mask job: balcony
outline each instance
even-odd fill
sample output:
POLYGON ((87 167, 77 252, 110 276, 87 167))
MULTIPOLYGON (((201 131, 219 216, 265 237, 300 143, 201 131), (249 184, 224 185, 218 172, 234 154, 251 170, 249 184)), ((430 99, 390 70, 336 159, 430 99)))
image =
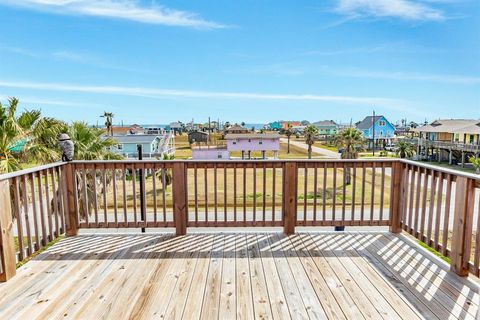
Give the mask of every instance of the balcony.
POLYGON ((403 160, 337 160, 275 161, 80 161, 54 164, 0 176, 1 278, 5 282, 0 284, 0 319, 21 318, 34 315, 39 318, 123 319, 176 318, 196 319, 265 318, 331 318, 478 319, 480 242, 480 177, 473 175, 403 160), (428 252, 425 248, 441 253, 447 262, 428 252), (331 227, 347 227, 347 232, 332 232, 331 227), (16 263, 24 264, 16 270, 16 263))

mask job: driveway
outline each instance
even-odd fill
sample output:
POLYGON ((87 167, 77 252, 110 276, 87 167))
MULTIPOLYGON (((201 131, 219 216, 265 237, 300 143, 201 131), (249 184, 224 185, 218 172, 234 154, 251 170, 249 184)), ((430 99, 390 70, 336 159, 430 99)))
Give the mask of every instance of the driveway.
MULTIPOLYGON (((323 148, 315 147, 317 146, 312 146, 312 150, 313 152, 326 157, 334 159, 340 159, 340 153, 331 151, 323 148)), ((308 146, 306 143, 297 141, 290 140, 290 144, 308 151, 308 146)), ((279 140, 283 143, 288 143, 288 142, 286 138, 282 138, 279 140)))

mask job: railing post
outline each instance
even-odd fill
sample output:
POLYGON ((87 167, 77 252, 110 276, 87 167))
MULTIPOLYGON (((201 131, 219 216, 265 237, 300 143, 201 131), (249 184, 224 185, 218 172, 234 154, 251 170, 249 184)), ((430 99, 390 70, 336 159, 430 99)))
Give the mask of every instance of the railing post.
POLYGON ((185 235, 187 230, 187 188, 186 171, 186 167, 184 162, 175 162, 173 165, 172 183, 173 199, 174 221, 177 236, 181 235, 185 235))
POLYGON ((14 242, 13 225, 11 206, 10 187, 8 180, 0 181, 0 203, 2 203, 0 206, 0 256, 3 271, 0 275, 0 282, 6 282, 16 274, 16 255, 14 242))
POLYGON ((67 213, 66 215, 67 225, 66 236, 76 236, 78 233, 78 228, 77 211, 75 197, 75 190, 76 186, 75 177, 74 165, 70 163, 63 165, 62 170, 64 170, 64 176, 66 180, 66 194, 67 213))
POLYGON ((469 272, 468 264, 470 255, 472 236, 472 229, 475 192, 474 180, 467 178, 468 177, 457 176, 456 181, 454 216, 451 249, 451 270, 460 276, 468 276, 469 272))
POLYGON ((297 213, 297 162, 286 162, 283 169, 284 171, 284 178, 283 182, 284 186, 283 203, 284 229, 284 233, 288 235, 295 233, 295 228, 297 213))
POLYGON ((390 199, 390 232, 395 233, 399 233, 402 231, 401 224, 402 214, 404 209, 406 193, 405 192, 404 164, 398 161, 392 164, 392 173, 391 177, 392 181, 392 187, 390 199))

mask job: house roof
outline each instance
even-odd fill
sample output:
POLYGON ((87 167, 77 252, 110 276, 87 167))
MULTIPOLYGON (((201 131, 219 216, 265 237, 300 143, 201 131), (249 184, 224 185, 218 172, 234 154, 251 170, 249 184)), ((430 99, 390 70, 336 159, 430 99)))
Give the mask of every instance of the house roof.
POLYGON ((229 131, 248 131, 250 130, 242 126, 236 124, 231 126, 226 129, 227 133, 229 131))
POLYGON ((373 120, 373 116, 368 116, 363 119, 357 126, 357 128, 361 130, 368 129, 372 127, 372 123, 374 123, 376 122, 383 117, 383 115, 379 115, 374 117, 376 118, 373 120))
POLYGON ((233 139, 276 139, 282 137, 277 133, 272 133, 258 134, 254 133, 248 134, 244 134, 238 133, 240 134, 227 134, 224 138, 228 140, 233 139))
MULTIPOLYGON (((152 143, 155 139, 160 138, 158 135, 149 135, 136 134, 132 135, 114 135, 112 138, 118 142, 121 143, 152 143)), ((105 139, 110 138, 107 136, 102 137, 105 139)))
POLYGON ((320 121, 314 122, 313 125, 318 126, 337 126, 336 122, 332 120, 322 120, 320 121))
POLYGON ((480 120, 470 119, 440 119, 432 122, 432 123, 411 130, 417 132, 427 132, 438 133, 442 132, 455 133, 467 133, 480 134, 480 120))

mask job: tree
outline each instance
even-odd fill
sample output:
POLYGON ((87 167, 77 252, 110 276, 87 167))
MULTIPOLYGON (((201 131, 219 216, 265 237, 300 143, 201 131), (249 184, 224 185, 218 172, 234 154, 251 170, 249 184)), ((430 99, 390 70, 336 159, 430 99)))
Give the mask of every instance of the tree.
MULTIPOLYGON (((335 144, 338 148, 342 150, 341 157, 343 159, 354 159, 358 158, 359 151, 361 151, 365 142, 362 133, 357 129, 353 127, 349 127, 337 133, 334 139, 335 144)), ((345 184, 348 185, 351 183, 351 177, 350 168, 347 168, 345 174, 345 184)))
POLYGON ((292 129, 292 125, 289 121, 287 124, 287 129, 285 130, 285 134, 287 137, 287 154, 291 153, 290 152, 290 138, 293 134, 294 133, 292 129))
MULTIPOLYGON (((103 137, 104 132, 100 129, 89 127, 85 122, 73 122, 69 129, 69 135, 74 143, 75 147, 74 159, 81 160, 118 160, 124 157, 111 151, 111 148, 118 143, 110 137, 106 138, 103 137)), ((87 170, 85 175, 86 181, 83 181, 83 176, 80 171, 77 171, 77 184, 79 200, 79 212, 82 217, 86 216, 88 212, 92 212, 94 200, 97 196, 94 192, 95 188, 100 195, 107 191, 103 189, 103 176, 98 170, 87 170), (84 199, 86 193, 87 201, 84 199), (84 205, 87 202, 87 206, 84 205)), ((116 171, 111 172, 113 173, 108 173, 105 178, 105 188, 111 183, 113 175, 116 171)))
POLYGON ((479 174, 480 174, 480 158, 472 157, 470 157, 469 160, 470 164, 471 162, 472 164, 476 170, 476 173, 479 174))
POLYGON ((414 149, 413 145, 407 142, 401 140, 401 141, 398 142, 396 146, 396 154, 401 158, 412 157, 414 153, 414 149))
POLYGON ((105 126, 107 131, 107 135, 113 136, 113 120, 114 114, 110 112, 104 112, 104 114, 100 116, 104 118, 105 118, 105 126))
POLYGON ((66 125, 62 122, 51 118, 42 117, 39 110, 24 111, 17 116, 17 109, 19 101, 17 98, 10 98, 8 106, 3 106, 0 102, 0 173, 15 171, 21 169, 21 164, 29 161, 34 158, 36 162, 43 163, 57 161, 60 157, 60 151, 57 139, 59 133, 66 129, 66 125))
POLYGON ((308 158, 311 159, 312 155, 312 146, 314 143, 319 133, 317 127, 313 125, 308 125, 304 130, 304 134, 305 142, 308 146, 308 158))
MULTIPOLYGON (((165 190, 172 182, 172 173, 170 169, 168 169, 162 168, 162 169, 156 172, 156 177, 161 180, 162 185, 162 189, 165 190)), ((172 155, 164 154, 162 159, 161 160, 174 160, 174 155, 172 155)), ((158 159, 160 160, 161 159, 157 158, 158 159)))

